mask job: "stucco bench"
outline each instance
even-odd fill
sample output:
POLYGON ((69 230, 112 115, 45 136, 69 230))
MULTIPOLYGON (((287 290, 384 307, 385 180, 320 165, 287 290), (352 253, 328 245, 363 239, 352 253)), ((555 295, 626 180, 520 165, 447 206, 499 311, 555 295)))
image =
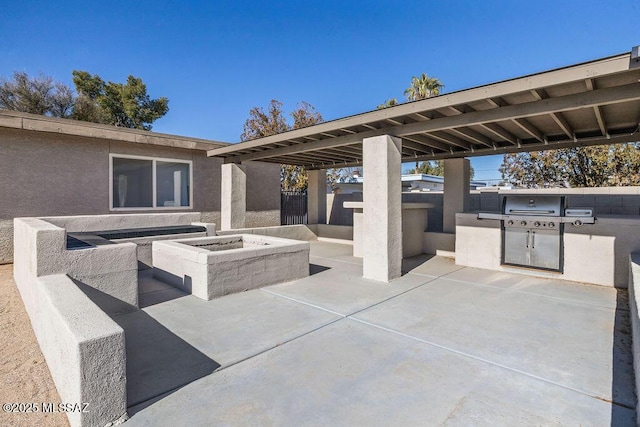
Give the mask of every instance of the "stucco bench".
POLYGON ((178 226, 151 227, 141 228, 135 228, 86 232, 67 233, 67 250, 78 250, 90 248, 101 245, 129 242, 137 245, 137 256, 140 269, 150 268, 152 260, 151 249, 151 243, 156 240, 163 240, 188 237, 203 237, 207 236, 207 227, 198 225, 182 225, 178 226))

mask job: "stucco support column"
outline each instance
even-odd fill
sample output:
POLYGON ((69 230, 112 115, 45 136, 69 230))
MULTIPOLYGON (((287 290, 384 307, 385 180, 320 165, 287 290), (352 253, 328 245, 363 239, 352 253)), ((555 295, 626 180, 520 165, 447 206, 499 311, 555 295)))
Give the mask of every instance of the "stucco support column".
POLYGON ((444 160, 444 183, 443 206, 443 231, 446 233, 455 233, 456 227, 456 221, 455 217, 456 213, 468 212, 470 204, 470 160, 462 158, 444 160))
POLYGON ((223 164, 221 171, 221 229, 225 230, 243 228, 245 227, 246 208, 246 177, 245 166, 234 164, 223 164))
POLYGON ((387 282, 401 275, 402 251, 401 179, 401 149, 402 143, 400 138, 384 135, 363 139, 363 158, 364 172, 363 195, 363 278, 387 282))
POLYGON ((326 224, 326 190, 327 186, 326 181, 326 170, 322 169, 323 170, 312 170, 308 171, 307 205, 308 209, 308 224, 326 224))

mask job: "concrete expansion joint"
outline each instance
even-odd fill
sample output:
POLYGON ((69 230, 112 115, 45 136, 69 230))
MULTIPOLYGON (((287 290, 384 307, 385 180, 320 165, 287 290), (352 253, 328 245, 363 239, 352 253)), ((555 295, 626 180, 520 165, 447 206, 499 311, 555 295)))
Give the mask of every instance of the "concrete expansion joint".
MULTIPOLYGON (((469 282, 451 279, 447 279, 443 276, 437 277, 433 277, 433 279, 415 286, 400 293, 347 315, 341 314, 328 309, 271 291, 265 289, 261 289, 263 292, 309 306, 340 316, 340 318, 319 327, 315 329, 278 345, 285 344, 329 326, 341 320, 350 320, 412 340, 450 352, 454 353, 463 357, 468 358, 546 383, 599 400, 608 400, 587 391, 565 385, 531 373, 499 363, 468 353, 427 340, 423 339, 389 328, 354 317, 358 314, 371 308, 399 297, 418 288, 432 284, 438 278, 469 284, 469 282)), ((596 306, 592 304, 573 301, 555 297, 549 297, 554 299, 601 308, 605 307, 596 306)), ((629 409, 636 409, 628 405, 610 400, 611 404, 629 409)), ((516 290, 511 291, 532 295, 545 296, 516 290)), ((267 351, 272 350, 276 346, 248 358, 254 357, 267 351)), ((484 286, 504 290, 508 289, 493 287, 493 286, 481 285, 484 286)))
POLYGON ((317 256, 315 255, 313 255, 309 258, 316 258, 320 259, 333 261, 351 265, 356 265, 360 266, 361 264, 359 263, 351 262, 334 258, 317 256))
MULTIPOLYGON (((349 317, 342 314, 325 308, 320 306, 303 301, 297 299, 292 297, 287 296, 262 288, 261 287, 261 291, 262 291, 276 297, 282 298, 298 303, 311 307, 333 314, 344 318, 349 317)), ((325 326, 321 326, 319 329, 325 326)))
POLYGON ((283 341, 276 344, 275 345, 258 352, 254 354, 233 362, 225 366, 221 366, 213 372, 219 372, 229 368, 236 365, 240 363, 251 359, 261 355, 281 346, 306 336, 326 327, 345 319, 345 317, 339 314, 340 318, 331 321, 318 327, 311 330, 302 334, 283 341))
POLYGON ((629 309, 615 307, 614 308, 593 303, 548 295, 540 294, 517 289, 507 288, 485 284, 475 283, 457 279, 448 278, 447 275, 454 272, 451 272, 437 278, 439 278, 458 283, 475 286, 478 286, 486 288, 494 289, 527 295, 550 299, 569 303, 582 306, 591 307, 607 311, 618 311, 629 312, 629 309))
POLYGON ((450 352, 490 365, 516 373, 540 381, 574 392, 593 398, 606 401, 614 405, 634 410, 636 409, 632 406, 610 400, 586 391, 565 385, 559 383, 531 373, 514 368, 471 354, 458 350, 427 340, 416 337, 396 330, 379 325, 360 319, 350 317, 350 320, 356 321, 362 324, 397 335, 450 352))

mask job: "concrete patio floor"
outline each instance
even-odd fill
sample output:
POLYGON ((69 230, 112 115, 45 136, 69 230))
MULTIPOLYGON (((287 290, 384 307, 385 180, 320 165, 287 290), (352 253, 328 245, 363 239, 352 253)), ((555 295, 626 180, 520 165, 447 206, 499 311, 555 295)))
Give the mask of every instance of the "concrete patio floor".
POLYGON ((140 282, 140 300, 145 309, 113 318, 126 332, 129 413, 131 426, 218 425, 393 425, 404 423, 426 425, 636 425, 630 330, 626 292, 609 288, 460 267, 448 258, 421 256, 404 260, 405 275, 388 284, 361 279, 361 260, 351 257, 351 246, 325 242, 311 242, 311 277, 205 302, 143 275, 140 282))

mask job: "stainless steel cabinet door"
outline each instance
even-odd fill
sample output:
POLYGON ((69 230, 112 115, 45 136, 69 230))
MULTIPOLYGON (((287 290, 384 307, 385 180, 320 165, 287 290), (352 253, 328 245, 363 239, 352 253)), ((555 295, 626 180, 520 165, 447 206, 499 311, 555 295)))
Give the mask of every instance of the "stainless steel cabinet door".
POLYGON ((530 259, 532 267, 537 267, 556 270, 560 270, 560 237, 559 230, 544 230, 536 229, 531 231, 530 242, 530 247, 531 255, 530 259))
POLYGON ((504 264, 511 264, 528 266, 530 264, 529 249, 529 242, 531 230, 523 228, 506 228, 504 232, 504 264))

